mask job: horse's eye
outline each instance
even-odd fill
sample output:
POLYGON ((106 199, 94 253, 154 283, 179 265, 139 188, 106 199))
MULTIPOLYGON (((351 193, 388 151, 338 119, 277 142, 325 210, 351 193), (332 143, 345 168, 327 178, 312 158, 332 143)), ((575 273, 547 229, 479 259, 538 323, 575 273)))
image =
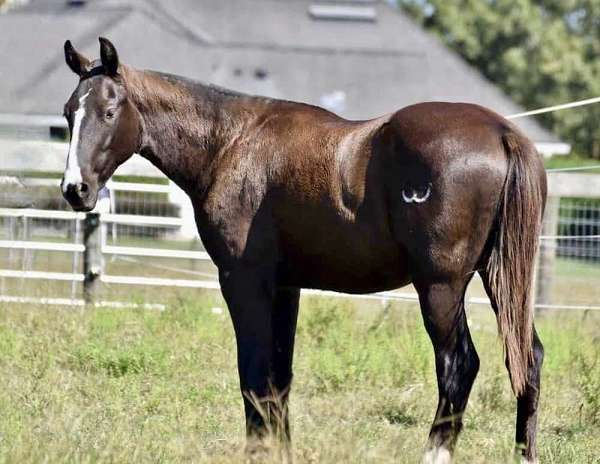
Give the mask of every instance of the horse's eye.
POLYGON ((114 115, 114 110, 111 109, 107 110, 107 111, 105 116, 107 120, 109 120, 113 119, 114 115))

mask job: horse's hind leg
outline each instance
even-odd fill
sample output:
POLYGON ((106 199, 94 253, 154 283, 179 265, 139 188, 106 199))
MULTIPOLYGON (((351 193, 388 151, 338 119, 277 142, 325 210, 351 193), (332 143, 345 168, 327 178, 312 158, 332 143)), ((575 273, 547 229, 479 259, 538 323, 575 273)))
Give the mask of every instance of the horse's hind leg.
MULTIPOLYGON (((526 462, 536 462, 536 441, 537 421, 540 386, 540 377, 544 354, 543 346, 533 326, 533 362, 528 366, 527 383, 524 392, 517 397, 517 408, 516 431, 515 438, 518 452, 522 455, 526 462)), ((494 312, 498 315, 498 306, 495 300, 494 295, 490 288, 488 277, 486 272, 480 271, 485 288, 492 305, 494 312)), ((507 359, 507 368, 509 367, 507 359)))
POLYGON ((533 330, 533 345, 534 361, 528 370, 528 379, 526 388, 524 393, 517 398, 517 409, 516 432, 515 438, 518 450, 527 462, 537 462, 536 457, 536 448, 537 416, 540 388, 540 376, 544 353, 543 346, 534 327, 533 330))
POLYGON ((424 459, 424 463, 449 463, 457 437, 462 427, 462 416, 467 404, 469 394, 479 368, 479 360, 467 326, 464 305, 464 293, 470 278, 463 277, 439 282, 415 282, 419 297, 425 326, 434 347, 439 397, 438 408, 430 431, 427 450, 424 459))

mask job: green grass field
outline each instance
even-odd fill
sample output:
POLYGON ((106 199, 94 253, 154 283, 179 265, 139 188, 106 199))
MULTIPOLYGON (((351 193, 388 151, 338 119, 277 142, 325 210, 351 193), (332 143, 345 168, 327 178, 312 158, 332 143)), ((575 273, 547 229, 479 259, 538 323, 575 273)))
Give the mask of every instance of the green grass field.
MULTIPOLYGON (((243 418, 238 386, 233 332, 227 314, 215 314, 211 308, 224 306, 216 293, 186 292, 172 295, 166 311, 92 310, 2 305, 0 311, 0 462, 195 462, 236 463, 243 460, 243 418)), ((416 306, 402 303, 384 307, 374 302, 361 304, 333 298, 303 299, 298 335, 291 406, 295 458, 298 463, 418 462, 435 408, 436 392, 432 351, 416 306)), ((540 463, 584 463, 599 462, 600 410, 600 314, 579 312, 547 313, 537 319, 540 333, 546 347, 539 435, 540 463)), ((465 428, 457 447, 456 463, 511 463, 515 409, 490 309, 475 306, 469 312, 469 322, 482 364, 466 414, 465 428)))

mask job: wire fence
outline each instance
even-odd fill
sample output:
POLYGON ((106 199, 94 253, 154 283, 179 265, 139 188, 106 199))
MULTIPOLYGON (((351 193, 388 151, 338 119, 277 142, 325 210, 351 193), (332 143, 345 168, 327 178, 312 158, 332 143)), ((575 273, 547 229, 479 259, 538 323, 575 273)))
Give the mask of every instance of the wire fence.
POLYGON ((560 203, 556 256, 575 259, 584 262, 598 262, 600 258, 600 199, 563 198, 560 203))

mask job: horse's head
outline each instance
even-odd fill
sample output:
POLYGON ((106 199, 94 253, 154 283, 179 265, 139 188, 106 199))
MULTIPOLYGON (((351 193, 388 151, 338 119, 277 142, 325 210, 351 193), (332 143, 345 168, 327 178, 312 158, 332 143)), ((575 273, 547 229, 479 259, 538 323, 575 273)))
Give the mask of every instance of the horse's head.
POLYGON ((98 193, 119 165, 123 163, 138 149, 141 131, 141 121, 139 113, 129 99, 115 47, 106 39, 100 37, 100 60, 90 61, 75 50, 70 41, 66 41, 64 47, 66 63, 80 78, 79 83, 64 107, 64 115, 68 122, 71 135, 66 167, 61 186, 64 197, 76 211, 88 211, 94 208, 98 193))

